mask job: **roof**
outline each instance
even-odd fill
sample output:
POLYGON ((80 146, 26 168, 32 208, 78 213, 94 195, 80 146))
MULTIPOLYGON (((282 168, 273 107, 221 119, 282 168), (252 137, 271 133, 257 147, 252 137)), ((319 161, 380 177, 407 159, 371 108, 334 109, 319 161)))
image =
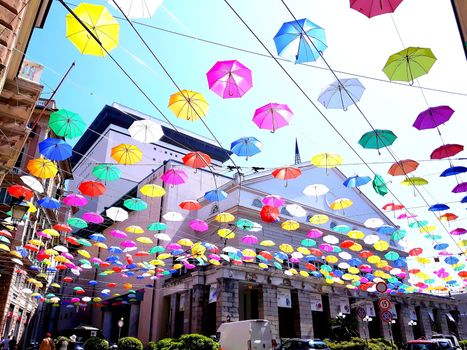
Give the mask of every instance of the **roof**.
POLYGON ((231 152, 214 144, 214 141, 181 128, 177 127, 178 131, 173 129, 169 123, 117 104, 113 104, 112 106, 106 105, 96 117, 74 147, 74 152, 71 160, 72 168, 76 165, 89 148, 97 141, 102 133, 111 125, 115 125, 123 128, 128 129, 135 120, 154 119, 161 125, 164 134, 160 141, 179 147, 184 147, 188 150, 194 150, 206 153, 212 158, 223 163, 229 159, 231 152))

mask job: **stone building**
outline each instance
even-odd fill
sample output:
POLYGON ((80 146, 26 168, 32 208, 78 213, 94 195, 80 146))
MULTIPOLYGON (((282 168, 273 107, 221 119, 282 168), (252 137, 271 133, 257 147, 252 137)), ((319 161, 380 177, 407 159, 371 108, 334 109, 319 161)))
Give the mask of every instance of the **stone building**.
POLYGON ((461 0, 451 0, 453 6, 454 12, 459 29, 460 36, 462 41, 462 43, 466 57, 467 59, 467 4, 465 1, 461 0))

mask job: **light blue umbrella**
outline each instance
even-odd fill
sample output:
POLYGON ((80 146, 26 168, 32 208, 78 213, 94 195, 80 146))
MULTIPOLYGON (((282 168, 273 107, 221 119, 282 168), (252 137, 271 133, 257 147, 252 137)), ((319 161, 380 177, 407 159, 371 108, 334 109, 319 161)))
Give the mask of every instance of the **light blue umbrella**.
POLYGON ((370 182, 371 180, 371 178, 367 176, 363 176, 361 177, 357 175, 347 178, 343 183, 343 185, 346 187, 352 188, 362 186, 370 182))
POLYGON ((97 233, 96 233, 89 235, 89 239, 93 240, 97 242, 105 242, 107 240, 106 237, 101 234, 97 233))
POLYGON ((108 248, 108 251, 115 254, 119 254, 123 252, 123 251, 120 247, 114 246, 112 246, 108 248))
POLYGON ((56 199, 49 197, 44 197, 40 199, 37 202, 40 206, 49 209, 56 209, 60 208, 60 202, 56 199))
POLYGON ((322 53, 327 47, 324 29, 317 25, 307 19, 302 19, 284 23, 274 38, 274 40, 278 54, 282 57, 289 59, 295 63, 312 62, 316 61, 320 56, 320 52, 322 53))
POLYGON ((221 190, 212 190, 207 192, 206 192, 204 196, 205 199, 211 202, 221 201, 227 198, 227 193, 221 190))
POLYGON ((254 137, 243 137, 231 143, 231 151, 238 156, 245 156, 247 161, 248 158, 261 152, 263 144, 258 140, 254 137))
POLYGON ((364 92, 365 88, 358 79, 354 78, 349 79, 340 79, 340 82, 336 81, 325 87, 319 95, 318 100, 325 108, 330 109, 342 109, 345 111, 353 104, 359 101, 364 92))
POLYGON ((397 229, 395 227, 387 225, 383 225, 376 229, 378 233, 392 235, 397 229))

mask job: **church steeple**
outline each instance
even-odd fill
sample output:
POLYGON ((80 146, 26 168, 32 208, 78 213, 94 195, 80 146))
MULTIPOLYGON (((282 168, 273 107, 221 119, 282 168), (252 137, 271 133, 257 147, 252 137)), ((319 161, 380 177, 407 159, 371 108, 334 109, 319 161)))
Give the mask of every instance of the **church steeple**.
POLYGON ((298 141, 296 137, 295 144, 295 163, 296 165, 301 163, 301 159, 298 145, 298 141))

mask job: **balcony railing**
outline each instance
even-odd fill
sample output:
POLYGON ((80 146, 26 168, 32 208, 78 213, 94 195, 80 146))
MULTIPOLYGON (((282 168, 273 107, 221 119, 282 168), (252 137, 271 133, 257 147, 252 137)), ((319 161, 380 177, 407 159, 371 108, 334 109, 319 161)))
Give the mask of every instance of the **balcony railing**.
POLYGON ((19 75, 21 78, 32 81, 38 83, 40 83, 40 79, 43 71, 43 66, 37 63, 25 59, 23 62, 19 75))

